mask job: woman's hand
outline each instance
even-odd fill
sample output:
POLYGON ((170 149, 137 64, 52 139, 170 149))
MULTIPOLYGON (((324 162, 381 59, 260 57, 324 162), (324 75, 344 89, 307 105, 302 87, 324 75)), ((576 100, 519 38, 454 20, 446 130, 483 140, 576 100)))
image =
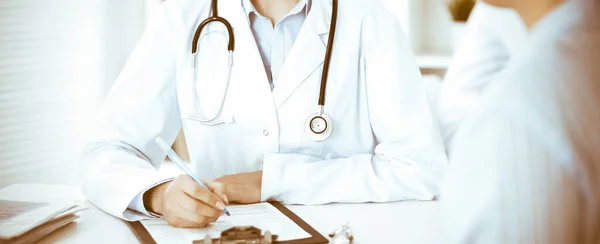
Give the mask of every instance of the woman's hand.
POLYGON ((199 185, 189 175, 180 175, 174 181, 162 184, 151 189, 144 195, 144 204, 149 211, 162 215, 169 224, 175 227, 184 228, 198 228, 205 227, 209 224, 215 222, 221 215, 228 201, 222 192, 218 189, 213 188, 209 190, 199 185))
POLYGON ((256 171, 258 172, 236 174, 224 176, 214 180, 215 181, 207 181, 206 183, 208 187, 214 189, 215 192, 221 192, 225 193, 227 199, 231 202, 246 204, 259 203, 261 200, 262 178, 262 171, 256 171))

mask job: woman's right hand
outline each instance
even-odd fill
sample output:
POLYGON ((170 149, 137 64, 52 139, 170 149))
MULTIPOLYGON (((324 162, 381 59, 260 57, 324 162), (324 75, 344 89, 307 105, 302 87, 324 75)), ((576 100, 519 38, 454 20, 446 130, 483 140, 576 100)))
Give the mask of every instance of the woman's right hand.
POLYGON ((147 209, 152 212, 163 216, 166 221, 172 226, 180 228, 202 228, 216 221, 223 212, 223 210, 228 203, 227 198, 224 194, 221 187, 213 188, 214 193, 198 184, 189 175, 180 175, 174 181, 165 183, 157 186, 151 189, 144 194, 144 204, 147 209))

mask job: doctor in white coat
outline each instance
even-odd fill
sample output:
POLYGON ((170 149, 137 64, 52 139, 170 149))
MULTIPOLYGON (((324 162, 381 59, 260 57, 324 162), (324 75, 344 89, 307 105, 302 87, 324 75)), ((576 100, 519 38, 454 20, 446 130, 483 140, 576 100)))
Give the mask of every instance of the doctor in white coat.
POLYGON ((320 109, 317 104, 332 15, 332 0, 303 0, 275 1, 226 0, 218 1, 218 13, 232 24, 235 36, 235 50, 230 80, 223 107, 216 124, 206 125, 189 118, 196 115, 194 104, 196 93, 201 114, 206 117, 217 113, 227 76, 227 39, 222 24, 211 24, 200 38, 197 65, 196 89, 191 89, 190 52, 194 33, 199 23, 210 15, 211 0, 169 0, 162 4, 105 101, 99 133, 90 142, 84 154, 83 165, 85 181, 83 189, 89 200, 106 212, 127 220, 161 216, 176 227, 202 227, 218 218, 224 205, 231 202, 250 203, 271 200, 292 204, 322 204, 336 202, 382 202, 404 200, 431 200, 437 195, 440 176, 447 164, 440 133, 434 124, 420 74, 397 19, 376 0, 340 0, 336 35, 326 90, 325 113, 331 117, 334 128, 330 137, 322 142, 313 141, 306 133, 306 119, 320 109), (157 172, 166 155, 153 141, 158 136, 171 143, 183 127, 194 172, 207 183, 211 191, 202 189, 186 175, 173 179, 157 172))

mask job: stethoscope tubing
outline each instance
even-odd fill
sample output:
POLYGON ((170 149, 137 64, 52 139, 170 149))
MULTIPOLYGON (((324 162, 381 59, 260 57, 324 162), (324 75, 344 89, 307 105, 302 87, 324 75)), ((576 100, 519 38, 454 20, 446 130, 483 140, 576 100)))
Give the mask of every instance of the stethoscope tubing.
POLYGON ((325 106, 326 90, 331 60, 334 44, 335 38, 335 34, 337 27, 338 4, 338 0, 333 0, 332 7, 332 14, 331 18, 330 31, 327 45, 327 49, 325 58, 324 63, 321 81, 320 92, 318 104, 320 106, 325 106))
MULTIPOLYGON (((195 32, 192 42, 192 65, 193 73, 192 77, 193 81, 192 90, 195 99, 194 104, 198 118, 191 118, 205 125, 213 125, 211 123, 216 120, 223 108, 226 94, 228 88, 229 80, 226 83, 225 92, 220 102, 221 106, 217 114, 209 119, 200 119, 199 103, 195 88, 196 70, 196 54, 198 50, 199 41, 203 30, 209 23, 216 22, 220 22, 226 27, 229 38, 228 42, 229 60, 228 80, 230 76, 233 54, 235 47, 235 37, 232 26, 226 19, 219 16, 218 13, 218 0, 212 0, 211 5, 211 15, 206 19, 200 23, 195 32)), ((332 11, 330 28, 322 74, 320 88, 318 104, 320 108, 318 114, 310 120, 309 126, 311 132, 315 135, 321 135, 327 132, 329 135, 331 132, 330 125, 326 115, 324 113, 324 109, 327 84, 333 51, 337 26, 338 8, 338 0, 332 0, 332 11), (325 121, 326 131, 316 131, 310 125, 316 119, 321 119, 325 121)), ((222 124, 220 122, 216 124, 222 124)))
POLYGON ((226 28, 228 32, 229 39, 228 44, 228 51, 233 52, 235 49, 235 36, 231 24, 225 19, 219 16, 218 15, 218 9, 217 0, 212 0, 211 7, 211 16, 203 21, 201 23, 197 28, 195 32, 194 37, 192 41, 192 54, 196 54, 199 42, 200 37, 202 32, 207 25, 212 22, 221 22, 226 28))

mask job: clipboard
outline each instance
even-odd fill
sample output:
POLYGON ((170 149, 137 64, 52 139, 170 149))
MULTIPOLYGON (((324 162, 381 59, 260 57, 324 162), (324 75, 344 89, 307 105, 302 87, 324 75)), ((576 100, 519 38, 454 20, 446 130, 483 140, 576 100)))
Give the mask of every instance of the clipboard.
MULTIPOLYGON (((267 202, 270 204, 290 219, 297 225, 310 235, 312 237, 303 239, 277 242, 277 241, 273 243, 286 244, 324 244, 329 243, 328 239, 323 236, 311 226, 303 220, 282 204, 278 202, 267 202)), ((157 244, 150 234, 140 221, 135 222, 128 222, 128 225, 132 230, 138 239, 142 244, 157 244)))

